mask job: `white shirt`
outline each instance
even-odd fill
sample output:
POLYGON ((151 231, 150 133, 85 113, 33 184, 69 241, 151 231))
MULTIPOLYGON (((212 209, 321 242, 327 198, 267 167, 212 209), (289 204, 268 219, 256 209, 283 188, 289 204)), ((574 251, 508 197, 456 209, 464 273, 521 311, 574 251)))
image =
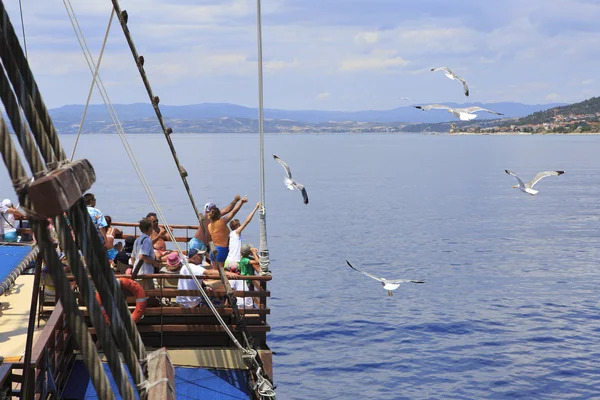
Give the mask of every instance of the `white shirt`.
POLYGON ((242 239, 240 234, 239 236, 235 230, 230 232, 229 241, 229 253, 224 266, 227 268, 238 268, 238 263, 241 259, 240 250, 241 252, 242 239))
POLYGON ((13 213, 1 212, 0 219, 0 234, 4 234, 14 232, 16 231, 16 223, 15 218, 13 213))
MULTIPOLYGON (((200 296, 177 296, 175 301, 185 307, 195 307, 199 305, 202 297, 200 296)), ((180 272, 181 275, 192 276, 203 276, 205 269, 201 265, 197 265, 190 262, 188 264, 192 271, 191 275, 187 267, 183 265, 180 272)), ((193 279, 178 279, 178 290, 200 290, 193 279)), ((198 278, 199 280, 202 278, 198 278)))

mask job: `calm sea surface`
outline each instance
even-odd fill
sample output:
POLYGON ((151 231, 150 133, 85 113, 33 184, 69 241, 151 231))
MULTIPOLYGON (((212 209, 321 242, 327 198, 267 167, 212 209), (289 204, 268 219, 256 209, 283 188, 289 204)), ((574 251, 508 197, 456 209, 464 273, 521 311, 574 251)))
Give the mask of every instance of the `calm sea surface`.
MULTIPOLYGON (((600 316, 598 304, 600 245, 600 136, 441 136, 404 134, 400 135, 267 135, 265 139, 267 224, 273 272, 269 343, 274 352, 274 371, 279 399, 567 399, 600 398, 600 316), (510 168, 527 180, 543 169, 565 169, 563 176, 546 178, 539 185, 539 195, 530 196, 510 187, 517 181, 503 172, 510 168), (427 280, 425 285, 404 285, 389 298, 379 283, 347 267, 345 260, 378 276, 427 280), (307 187, 311 203, 305 207, 298 192, 289 192, 283 185, 283 170, 270 156, 273 152, 289 163, 295 178, 307 187)), ((213 201, 220 205, 228 204, 236 193, 249 196, 250 203, 237 214, 242 220, 259 199, 258 135, 172 135, 198 205, 213 201)), ((117 135, 88 135, 81 138, 76 158, 87 157, 94 166, 98 177, 93 189, 101 209, 115 220, 135 221, 153 210, 117 135)), ((128 139, 169 223, 193 224, 193 211, 162 135, 131 135, 128 139)), ((244 242, 258 245, 258 216, 243 234, 244 242)), ((15 197, 6 172, 0 172, 3 197, 15 197)), ((69 155, 75 136, 60 137, 69 155)))

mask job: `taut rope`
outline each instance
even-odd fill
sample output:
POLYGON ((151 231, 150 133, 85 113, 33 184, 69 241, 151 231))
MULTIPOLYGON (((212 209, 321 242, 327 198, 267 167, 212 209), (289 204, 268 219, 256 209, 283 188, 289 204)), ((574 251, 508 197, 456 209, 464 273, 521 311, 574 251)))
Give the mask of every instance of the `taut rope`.
MULTIPOLYGON (((94 86, 95 86, 98 73, 104 52, 113 18, 115 13, 113 8, 110 16, 105 35, 102 45, 100 53, 97 64, 96 64, 92 80, 82 115, 75 142, 71 156, 71 161, 73 160, 84 123, 87 111, 93 90, 94 86)), ((72 22, 71 14, 67 8, 67 12, 72 22)), ((73 10, 70 1, 68 6, 73 10)), ((64 2, 66 8, 67 6, 67 2, 64 2)), ((75 17, 74 10, 73 12, 73 17, 75 17)))
MULTIPOLYGON (((119 314, 113 310, 118 309, 124 319, 131 321, 123 295, 109 283, 115 280, 114 275, 106 280, 106 273, 112 274, 108 267, 106 256, 96 232, 91 229, 92 222, 88 215, 82 200, 78 199, 74 205, 69 199, 69 208, 59 208, 67 212, 77 227, 78 243, 74 242, 64 214, 54 211, 47 216, 53 218, 62 248, 66 254, 85 303, 89 310, 91 319, 122 397, 128 399, 135 399, 134 389, 127 378, 115 341, 119 344, 134 379, 141 382, 144 378, 131 342, 136 343, 136 336, 128 340, 128 325, 119 320, 119 314), (113 333, 108 328, 96 300, 94 287, 96 287, 111 316, 113 333), (80 246, 86 256, 86 264, 82 261, 80 246), (116 307, 110 290, 115 292, 117 299, 116 307), (88 271, 92 276, 94 283, 88 279, 88 271), (103 275, 102 269, 108 271, 103 275)), ((52 163, 52 168, 57 168, 68 163, 42 99, 2 2, 0 0, 0 46, 2 61, 0 65, 0 95, 10 115, 27 160, 35 178, 48 175, 48 169, 43 166, 36 148, 24 123, 19 116, 19 107, 24 111, 35 139, 47 164, 52 163), (5 73, 13 84, 11 88, 5 73)), ((30 220, 41 253, 56 286, 56 293, 64 308, 68 326, 81 353, 99 398, 114 399, 114 393, 111 389, 83 315, 79 308, 49 233, 49 224, 45 217, 37 216, 35 207, 40 203, 33 203, 28 192, 28 185, 39 183, 32 179, 28 178, 3 119, 0 115, 0 149, 21 204, 31 211, 30 220)), ((87 175, 88 182, 77 182, 78 187, 63 187, 61 194, 54 189, 50 189, 49 195, 58 196, 78 190, 86 190, 78 185, 89 185, 94 181, 92 175, 87 175)), ((66 168, 57 175, 48 178, 59 183, 60 174, 70 172, 66 168)), ((137 351, 141 356, 146 357, 145 350, 137 351)))
POLYGON ((135 45, 133 41, 127 25, 127 12, 121 12, 118 0, 112 0, 113 5, 118 17, 125 36, 145 87, 158 119, 164 135, 166 139, 183 183, 195 213, 197 220, 199 217, 199 212, 194 200, 191 190, 187 181, 187 172, 180 163, 177 154, 170 136, 172 129, 167 127, 164 122, 159 106, 159 97, 154 95, 143 66, 144 62, 143 57, 138 55, 135 45))

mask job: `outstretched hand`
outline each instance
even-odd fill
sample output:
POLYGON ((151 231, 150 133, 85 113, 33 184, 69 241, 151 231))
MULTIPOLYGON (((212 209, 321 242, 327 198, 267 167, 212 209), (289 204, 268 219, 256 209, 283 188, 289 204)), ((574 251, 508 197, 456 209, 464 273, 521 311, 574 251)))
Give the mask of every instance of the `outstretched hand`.
POLYGON ((168 237, 168 233, 165 227, 160 227, 159 230, 159 237, 163 238, 163 239, 168 237))
POLYGON ((248 202, 248 200, 247 196, 243 196, 245 197, 241 198, 241 203, 243 204, 248 202))

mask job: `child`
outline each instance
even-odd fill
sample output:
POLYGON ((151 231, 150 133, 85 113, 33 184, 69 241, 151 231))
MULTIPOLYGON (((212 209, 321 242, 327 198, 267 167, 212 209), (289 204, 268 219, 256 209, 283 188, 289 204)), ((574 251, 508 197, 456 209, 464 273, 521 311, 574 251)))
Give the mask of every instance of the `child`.
MULTIPOLYGON (((259 262, 258 249, 255 248, 248 244, 242 245, 240 250, 241 258, 238 264, 239 268, 239 274, 245 276, 251 276, 255 275, 255 271, 260 272, 260 266, 259 262)), ((252 281, 248 280, 243 281, 243 288, 237 289, 246 291, 254 289, 252 281)), ((244 297, 244 306, 252 308, 253 306, 251 297, 244 297)), ((258 305, 260 302, 257 297, 254 300, 258 305)), ((238 304, 241 304, 241 298, 238 298, 238 304)))
POLYGON ((233 219, 230 223, 230 227, 231 231, 229 237, 229 252, 224 266, 224 268, 233 272, 237 272, 238 266, 238 262, 240 261, 241 257, 240 251, 242 246, 242 242, 241 233, 250 222, 254 215, 261 205, 259 201, 243 223, 242 225, 238 219, 233 219))

